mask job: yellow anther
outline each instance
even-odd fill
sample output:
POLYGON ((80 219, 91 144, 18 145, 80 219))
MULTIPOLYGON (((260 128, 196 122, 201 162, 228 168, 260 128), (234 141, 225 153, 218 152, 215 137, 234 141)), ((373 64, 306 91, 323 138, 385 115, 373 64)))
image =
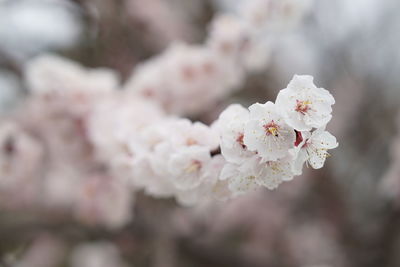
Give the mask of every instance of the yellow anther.
POLYGON ((279 126, 273 121, 271 121, 271 122, 263 126, 265 130, 267 135, 272 135, 276 137, 280 136, 279 135, 279 126))
POLYGON ((275 136, 279 135, 278 134, 278 129, 275 127, 269 127, 267 130, 269 133, 275 136))

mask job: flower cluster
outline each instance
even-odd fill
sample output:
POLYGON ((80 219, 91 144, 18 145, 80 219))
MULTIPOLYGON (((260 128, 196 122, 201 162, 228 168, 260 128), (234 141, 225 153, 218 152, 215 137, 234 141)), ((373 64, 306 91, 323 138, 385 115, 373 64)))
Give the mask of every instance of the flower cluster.
POLYGON ((219 143, 218 135, 213 129, 199 122, 193 123, 186 119, 174 118, 169 118, 155 125, 151 125, 143 130, 141 139, 144 146, 141 154, 136 158, 134 170, 133 181, 136 186, 144 189, 146 193, 158 197, 175 196, 178 201, 184 205, 193 205, 205 200, 213 198, 222 199, 228 197, 227 193, 221 183, 218 179, 218 175, 224 163, 222 156, 218 155, 212 156, 213 152, 217 150, 219 143))
POLYGON ((327 150, 338 147, 335 137, 324 129, 331 118, 332 106, 335 101, 331 94, 325 89, 315 87, 312 76, 300 76, 296 75, 286 88, 280 91, 275 103, 269 102, 263 104, 255 103, 247 109, 236 104, 230 106, 219 117, 218 127, 221 138, 221 151, 227 162, 221 173, 221 180, 229 180, 229 188, 235 194, 242 194, 261 185, 271 189, 278 187, 282 182, 290 180, 296 175, 300 175, 305 162, 309 163, 313 168, 317 169, 322 167, 328 154, 327 150))
POLYGON ((210 127, 199 122, 193 123, 186 119, 167 116, 151 123, 137 131, 133 140, 131 134, 126 141, 132 158, 126 160, 131 167, 130 174, 134 187, 143 189, 147 194, 157 197, 175 197, 182 205, 193 205, 208 199, 228 199, 263 186, 274 190, 284 181, 290 180, 296 175, 301 175, 304 162, 317 169, 322 167, 328 154, 327 150, 337 147, 336 139, 324 129, 331 118, 332 105, 336 101, 326 89, 315 87, 312 76, 300 76, 296 75, 286 88, 280 91, 275 104, 271 102, 263 104, 256 103, 247 109, 237 104, 229 106, 210 127))
POLYGON ((275 32, 281 32, 298 24, 303 15, 310 7, 312 0, 282 0, 278 1, 274 0, 252 0, 248 1, 245 1, 237 6, 239 14, 250 22, 254 26, 264 31, 275 32))
MULTIPOLYGON (((295 76, 286 89, 280 91, 275 103, 255 104, 247 109, 237 104, 230 105, 211 126, 176 116, 200 114, 215 102, 223 99, 242 82, 247 72, 258 70, 267 62, 269 38, 263 38, 274 32, 272 21, 278 24, 283 15, 291 17, 294 13, 287 13, 293 3, 288 0, 278 4, 276 0, 253 0, 236 14, 220 14, 213 19, 205 45, 190 45, 176 42, 160 55, 139 65, 125 84, 120 84, 119 77, 114 71, 106 69, 88 69, 72 61, 53 55, 45 55, 32 60, 24 67, 25 80, 30 96, 12 118, 2 121, 0 125, 0 176, 5 177, 0 182, 0 203, 2 207, 13 208, 42 207, 46 210, 68 211, 80 221, 92 225, 101 224, 111 228, 121 227, 131 219, 135 193, 140 190, 156 198, 174 197, 181 205, 189 206, 216 199, 227 200, 261 186, 274 190, 281 183, 301 174, 304 162, 317 169, 322 167, 328 154, 327 150, 337 147, 336 139, 324 129, 330 120, 334 99, 327 90, 315 86, 311 76, 295 76), (261 8, 267 3, 269 9, 261 8)), ((303 8, 294 8, 296 16, 304 12, 303 8)))
POLYGON ((69 94, 73 91, 82 95, 82 91, 85 94, 93 93, 97 94, 103 92, 109 92, 114 90, 119 86, 119 82, 117 73, 108 69, 103 68, 93 69, 87 69, 77 63, 52 54, 46 54, 29 61, 25 66, 25 78, 30 90, 33 94, 69 94))
POLYGON ((228 95, 231 90, 239 85, 239 79, 242 75, 232 62, 225 62, 218 54, 207 48, 202 46, 192 46, 182 43, 175 43, 160 55, 136 67, 131 77, 125 86, 126 89, 134 92, 142 97, 150 99, 159 104, 167 111, 174 114, 197 114, 201 112, 205 106, 212 104, 228 95))
POLYGON ((290 28, 286 23, 295 24, 306 11, 310 1, 306 0, 301 1, 285 0, 253 0, 239 5, 238 10, 235 14, 224 13, 215 16, 210 25, 209 33, 204 45, 192 45, 176 42, 171 45, 161 54, 137 66, 124 87, 161 105, 167 112, 180 115, 195 115, 204 111, 204 107, 217 103, 234 91, 242 84, 246 73, 261 70, 268 64, 270 53, 278 36, 277 32, 285 32, 285 29, 290 28))
MULTIPOLYGON (((45 56, 32 61, 26 68, 26 80, 32 95, 16 115, 14 121, 4 121, 0 128, 0 172, 5 178, 0 184, 2 195, 2 205, 9 207, 36 205, 52 209, 70 210, 79 220, 89 224, 103 224, 112 228, 122 226, 131 219, 131 213, 135 192, 142 190, 147 194, 157 198, 174 197, 180 204, 188 206, 215 199, 226 200, 261 186, 271 189, 301 173, 305 162, 315 168, 321 168, 328 154, 327 150, 337 147, 336 139, 324 129, 330 118, 334 99, 327 90, 315 87, 311 76, 295 76, 286 89, 281 90, 275 103, 255 104, 247 109, 237 104, 229 106, 211 126, 166 113, 162 107, 130 90, 118 90, 118 80, 114 72, 103 69, 88 70, 73 62, 53 56, 45 56), (16 190, 24 193, 15 195, 16 190)), ((201 58, 201 48, 192 55, 201 58)), ((203 58, 204 62, 213 58, 203 58)))

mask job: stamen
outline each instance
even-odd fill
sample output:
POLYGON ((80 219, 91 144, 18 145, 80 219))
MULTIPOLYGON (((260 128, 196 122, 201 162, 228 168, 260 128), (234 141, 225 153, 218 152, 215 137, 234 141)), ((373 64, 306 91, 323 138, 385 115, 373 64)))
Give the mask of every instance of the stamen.
POLYGON ((185 169, 185 172, 188 174, 190 174, 197 171, 201 168, 202 165, 200 161, 196 160, 193 160, 191 164, 185 169))
POLYGON ((195 145, 198 144, 197 140, 196 140, 192 138, 188 138, 186 141, 186 145, 189 146, 195 145))
POLYGON ((280 136, 279 135, 279 126, 272 120, 270 123, 266 124, 263 126, 266 132, 266 134, 267 136, 272 135, 276 137, 280 136))
POLYGON ((295 111, 299 112, 304 115, 311 109, 310 106, 312 103, 312 102, 308 100, 304 101, 296 100, 296 106, 295 111))
POLYGON ((278 163, 274 162, 268 162, 268 165, 271 169, 273 174, 277 174, 282 172, 282 170, 279 165, 278 163))
POLYGON ((246 149, 247 148, 245 144, 244 143, 244 139, 243 141, 244 137, 244 134, 242 133, 237 137, 236 141, 241 145, 243 149, 246 149))

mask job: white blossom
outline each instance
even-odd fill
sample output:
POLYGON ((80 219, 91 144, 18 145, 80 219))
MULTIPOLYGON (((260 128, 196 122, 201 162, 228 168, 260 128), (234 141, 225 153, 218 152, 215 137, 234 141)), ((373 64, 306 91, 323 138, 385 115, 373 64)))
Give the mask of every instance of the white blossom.
POLYGON ((201 146, 206 148, 211 151, 218 148, 219 144, 219 139, 216 131, 212 128, 200 122, 196 122, 192 123, 189 119, 179 119, 175 121, 175 125, 170 125, 170 127, 174 127, 174 131, 171 131, 170 138, 171 142, 175 145, 182 146, 201 146))
POLYGON ((246 124, 249 120, 249 111, 245 108, 240 105, 236 104, 232 104, 221 113, 219 117, 218 121, 216 125, 220 135, 220 145, 222 154, 228 162, 235 163, 240 163, 248 157, 254 155, 254 152, 249 151, 244 143, 244 133, 246 124))
POLYGON ((209 38, 206 44, 222 58, 220 59, 232 64, 226 64, 226 66, 232 65, 233 69, 237 74, 235 77, 234 84, 239 82, 244 77, 245 71, 256 71, 261 69, 268 64, 271 50, 271 44, 270 37, 256 30, 254 26, 245 19, 239 16, 225 14, 215 17, 210 28, 209 38))
POLYGON ((213 50, 223 57, 229 57, 234 60, 239 56, 242 48, 245 43, 249 38, 249 29, 244 21, 240 19, 240 17, 232 15, 224 14, 216 17, 213 20, 210 28, 209 37, 207 41, 207 45, 213 50))
POLYGON ((258 181, 259 184, 264 186, 271 190, 276 189, 281 183, 285 181, 289 181, 293 179, 294 174, 292 170, 292 166, 293 162, 292 158, 289 157, 275 161, 269 161, 265 163, 259 178, 258 181))
MULTIPOLYGON (((210 168, 215 165, 211 156, 211 151, 217 149, 219 141, 217 132, 211 127, 205 125, 199 122, 193 123, 187 119, 183 119, 171 117, 157 123, 144 128, 141 132, 142 148, 144 148, 135 162, 133 168, 135 175, 133 183, 144 189, 148 194, 159 196, 176 196, 178 201, 190 205, 196 199, 201 199, 195 196, 210 187, 205 185, 210 183, 210 168)), ((212 177, 218 177, 217 173, 213 173, 212 177)))
POLYGON ((119 82, 119 78, 115 71, 106 68, 90 69, 86 68, 71 60, 51 54, 46 54, 37 57, 27 63, 25 67, 25 78, 30 91, 34 94, 63 93, 71 91, 99 93, 100 92, 109 92, 115 90, 118 86, 119 82))
MULTIPOLYGON (((26 202, 42 194, 38 203, 51 209, 62 208, 70 210, 80 221, 93 225, 104 225, 110 228, 119 228, 131 220, 134 193, 139 190, 156 198, 174 197, 179 204, 189 206, 215 200, 225 200, 265 187, 271 191, 300 173, 305 161, 315 168, 321 168, 328 154, 327 150, 337 147, 336 139, 324 129, 331 116, 331 109, 334 99, 327 91, 314 85, 310 76, 295 76, 286 89, 280 91, 276 104, 270 102, 253 104, 247 109, 238 104, 229 105, 211 126, 166 114, 161 107, 171 112, 194 114, 226 94, 232 85, 224 75, 232 70, 223 68, 237 61, 237 69, 245 68, 243 61, 247 55, 244 51, 232 52, 232 57, 220 54, 215 46, 219 40, 211 40, 208 47, 175 45, 159 57, 138 68, 139 74, 133 76, 130 90, 116 90, 116 81, 110 73, 103 75, 96 70, 89 70, 74 63, 57 58, 38 58, 27 70, 28 84, 34 94, 33 100, 26 105, 34 120, 21 119, 22 129, 29 129, 29 134, 19 133, 18 126, 7 126, 0 131, 0 143, 3 149, 0 160, 0 171, 12 176, 0 182, 0 191, 17 188, 26 181, 34 182, 23 195, 26 202), (23 171, 19 172, 13 157, 23 160, 33 158, 34 166, 25 165, 42 177, 40 184, 35 180, 28 180, 29 176, 23 171), (36 151, 32 154, 22 152, 22 146, 36 151), (42 175, 40 168, 45 168, 42 159, 50 159, 42 175), (11 134, 18 139, 10 139, 11 134), (242 54, 236 58, 235 53, 242 54)), ((223 29, 228 31, 225 37, 233 42, 242 42, 241 29, 223 29)))
POLYGON ((2 178, 0 181, 0 191, 4 187, 23 185, 25 183, 29 183, 29 180, 33 178, 28 176, 36 172, 36 168, 40 165, 41 157, 43 153, 43 149, 37 141, 21 129, 20 126, 12 122, 7 121, 0 123, 0 174, 2 178))
POLYGON ((202 111, 211 104, 214 104, 232 91, 237 85, 237 69, 235 65, 220 58, 213 50, 206 47, 189 45, 182 43, 174 43, 160 55, 151 59, 148 61, 137 66, 124 88, 157 102, 167 111, 174 114, 196 114, 202 111))
POLYGON ((212 128, 200 123, 192 123, 188 120, 184 119, 175 119, 166 124, 165 127, 168 127, 169 133, 164 140, 159 142, 154 148, 151 160, 151 164, 155 173, 161 176, 166 176, 178 190, 192 189, 200 184, 204 178, 204 170, 211 160, 210 152, 218 147, 218 136, 212 128))
POLYGON ((154 103, 136 95, 131 92, 118 91, 106 99, 97 102, 88 119, 88 132, 89 138, 95 149, 96 155, 100 160, 109 162, 113 165, 131 158, 141 143, 138 139, 141 130, 147 126, 158 122, 163 119, 165 115, 159 107, 154 103))
POLYGON ((276 33, 276 32, 280 33, 290 29, 296 26, 309 8, 312 1, 310 0, 250 0, 248 1, 243 1, 239 7, 241 16, 253 26, 258 28, 264 32, 276 33))
POLYGON ((204 147, 198 146, 191 146, 189 147, 181 148, 171 155, 168 161, 168 167, 169 173, 174 184, 177 188, 182 190, 189 189, 196 187, 202 183, 205 178, 205 174, 204 172, 205 166, 209 164, 211 160, 210 151, 204 147))
POLYGON ((318 129, 311 133, 307 132, 302 132, 302 136, 303 140, 298 146, 291 150, 291 154, 296 158, 293 165, 293 170, 296 175, 300 175, 302 173, 302 169, 305 162, 308 162, 312 168, 317 169, 322 168, 324 164, 326 159, 329 155, 328 150, 338 147, 338 144, 335 137, 331 134, 323 129, 318 129))
POLYGON ((94 242, 92 243, 88 243, 82 244, 74 248, 72 252, 71 259, 71 267, 109 267, 111 266, 116 267, 126 267, 127 265, 123 260, 118 249, 114 244, 106 242, 94 242))
POLYGON ((130 221, 133 201, 132 193, 124 180, 117 177, 113 177, 104 175, 94 175, 81 182, 81 183, 75 205, 75 211, 78 218, 84 222, 93 225, 101 224, 113 229, 119 228, 130 221))
POLYGON ((228 186, 228 182, 219 179, 219 175, 226 162, 221 155, 218 155, 213 157, 209 164, 206 165, 204 170, 203 170, 205 178, 201 184, 195 188, 190 190, 181 190, 177 191, 176 196, 177 200, 181 205, 188 206, 192 206, 199 203, 204 202, 216 200, 226 201, 232 197, 232 193, 228 186))
POLYGON ((295 75, 289 84, 286 89, 281 90, 278 95, 276 101, 276 105, 286 120, 287 124, 299 131, 305 131, 310 130, 313 128, 317 128, 324 127, 330 120, 332 116, 331 114, 332 110, 331 106, 335 103, 333 96, 326 90, 322 88, 318 88, 314 85, 312 76, 304 75, 295 75))
POLYGON ((220 177, 221 180, 227 180, 229 184, 229 188, 235 196, 239 195, 244 194, 250 191, 256 191, 259 187, 258 179, 259 179, 262 169, 260 163, 260 159, 256 156, 251 158, 240 164, 227 163, 222 170, 220 177))
POLYGON ((222 180, 228 180, 229 185, 229 189, 237 195, 243 194, 249 191, 257 190, 261 185, 271 190, 275 189, 283 182, 292 180, 294 174, 292 165, 294 160, 289 156, 279 160, 263 162, 261 158, 256 155, 239 164, 227 163, 222 170, 220 178, 222 180))
MULTIPOLYGON (((162 198, 171 197, 175 195, 176 189, 168 177, 166 172, 161 174, 153 169, 154 155, 152 154, 147 154, 136 159, 133 165, 132 172, 133 170, 132 184, 134 189, 143 189, 146 194, 153 197, 158 198, 162 198)), ((162 165, 162 170, 166 170, 164 165, 163 167, 162 165)), ((157 169, 160 171, 161 169, 157 169)))
POLYGON ((264 104, 256 103, 249 107, 250 113, 250 119, 245 128, 244 139, 244 143, 249 150, 257 152, 260 157, 265 161, 274 161, 284 157, 288 154, 288 150, 294 146, 295 138, 295 131, 289 126, 288 126, 283 118, 278 112, 274 103, 268 102, 264 104))

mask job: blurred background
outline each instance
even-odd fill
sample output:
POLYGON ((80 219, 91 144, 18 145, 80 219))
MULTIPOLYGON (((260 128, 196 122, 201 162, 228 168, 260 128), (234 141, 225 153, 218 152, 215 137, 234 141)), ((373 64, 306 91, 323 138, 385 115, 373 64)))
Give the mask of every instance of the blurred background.
MULTIPOLYGON (((340 146, 335 150, 322 170, 307 169, 302 176, 274 191, 263 190, 220 204, 187 208, 179 206, 173 199, 155 199, 138 192, 136 196, 133 221, 117 230, 111 230, 98 226, 89 226, 57 214, 45 215, 34 210, 17 212, 8 206, 0 210, 0 267, 16 266, 49 267, 55 266, 94 267, 144 266, 159 267, 195 266, 226 267, 262 266, 349 267, 400 266, 400 113, 400 55, 399 51, 400 33, 400 2, 396 0, 318 0, 313 2, 298 24, 276 39, 266 66, 246 76, 240 89, 205 112, 192 117, 207 122, 214 120, 219 112, 230 103, 236 102, 245 105, 275 99, 277 92, 286 86, 294 74, 312 74, 318 86, 328 89, 336 99, 332 120, 328 128, 338 139, 340 146)), ((205 42, 210 23, 216 14, 233 11, 236 1, 202 0, 0 0, 0 113, 2 118, 12 118, 30 96, 24 76, 24 66, 33 58, 49 52, 71 59, 87 67, 106 67, 116 71, 122 82, 127 81, 136 65, 162 52, 175 41, 200 44, 205 42)), ((46 131, 53 131, 53 121, 47 121, 46 131)))

